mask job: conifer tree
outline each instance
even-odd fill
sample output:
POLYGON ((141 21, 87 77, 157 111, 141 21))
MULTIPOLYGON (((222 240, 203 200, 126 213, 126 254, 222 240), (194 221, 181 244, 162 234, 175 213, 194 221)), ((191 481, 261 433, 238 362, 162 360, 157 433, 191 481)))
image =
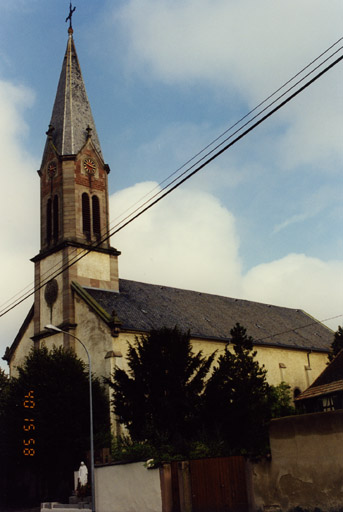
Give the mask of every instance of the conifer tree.
POLYGON ((331 345, 331 349, 328 355, 329 361, 330 363, 338 353, 343 347, 343 330, 341 326, 338 326, 338 330, 336 331, 334 335, 334 339, 331 345))
MULTIPOLYGON (((10 379, 4 406, 5 422, 1 423, 2 433, 6 440, 6 449, 1 463, 2 469, 6 471, 8 498, 14 506, 14 500, 19 500, 17 504, 34 504, 43 501, 59 501, 67 499, 73 488, 73 472, 77 469, 90 448, 89 433, 89 403, 88 370, 84 362, 77 357, 74 352, 56 348, 49 352, 46 347, 31 351, 18 371, 18 377, 10 379), (27 409, 23 406, 26 400, 27 409)), ((109 404, 105 392, 97 378, 93 378, 94 427, 96 438, 109 441, 109 404)))
POLYGON ((219 358, 207 385, 204 400, 204 413, 207 435, 224 443, 228 452, 233 453, 255 453, 263 450, 268 443, 268 425, 271 415, 270 388, 266 380, 266 369, 255 360, 256 353, 253 349, 253 339, 247 335, 245 328, 237 324, 230 332, 231 337, 230 344, 234 347, 232 352, 227 346, 219 358))
POLYGON ((113 380, 109 383, 114 391, 114 397, 113 401, 114 411, 121 423, 125 424, 132 439, 136 441, 147 440, 155 446, 161 446, 165 444, 171 444, 177 449, 184 449, 185 443, 191 439, 196 431, 201 413, 201 398, 205 385, 205 380, 213 360, 213 355, 207 358, 203 356, 201 352, 193 353, 191 346, 189 333, 182 333, 176 326, 174 329, 164 328, 157 330, 152 330, 149 335, 137 337, 133 345, 129 345, 128 354, 128 372, 118 368, 114 371, 113 380))

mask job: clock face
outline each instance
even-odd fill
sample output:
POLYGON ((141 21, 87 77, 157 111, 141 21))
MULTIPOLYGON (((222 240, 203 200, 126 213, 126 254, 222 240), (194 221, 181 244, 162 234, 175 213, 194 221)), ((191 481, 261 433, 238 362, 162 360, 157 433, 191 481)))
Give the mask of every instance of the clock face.
POLYGON ((86 158, 83 162, 83 166, 85 171, 89 174, 94 175, 96 170, 96 165, 95 161, 91 158, 86 158))
POLYGON ((50 162, 48 166, 47 171, 49 178, 53 178, 56 174, 57 168, 56 162, 50 162))

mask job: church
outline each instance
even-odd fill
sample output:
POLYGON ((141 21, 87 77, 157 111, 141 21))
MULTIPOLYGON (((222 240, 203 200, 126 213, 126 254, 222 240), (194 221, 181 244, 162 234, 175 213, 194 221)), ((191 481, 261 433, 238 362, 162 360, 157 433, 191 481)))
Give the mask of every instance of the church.
POLYGON ((70 25, 68 32, 68 40, 39 173, 40 185, 40 251, 33 259, 35 287, 34 302, 5 356, 13 376, 32 347, 60 345, 73 348, 79 357, 86 360, 84 349, 73 336, 82 340, 90 354, 94 374, 109 377, 116 366, 126 369, 127 342, 134 343, 135 337, 157 328, 178 326, 181 330, 190 331, 194 351, 202 350, 206 356, 217 350, 219 354, 230 341, 230 330, 238 322, 247 329, 247 333, 254 338, 258 361, 266 366, 268 382, 275 385, 283 381, 288 382, 295 397, 310 385, 325 368, 333 335, 332 331, 302 310, 277 306, 170 287, 120 279, 118 269, 120 251, 110 246, 108 176, 110 169, 103 156, 74 43, 73 30, 70 25), (44 327, 50 323, 65 332, 48 332, 44 327))

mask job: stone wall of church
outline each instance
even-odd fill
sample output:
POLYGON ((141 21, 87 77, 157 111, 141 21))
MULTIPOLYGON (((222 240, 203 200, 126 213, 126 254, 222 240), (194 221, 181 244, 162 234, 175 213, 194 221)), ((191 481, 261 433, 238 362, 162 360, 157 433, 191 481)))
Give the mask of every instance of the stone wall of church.
POLYGON ((16 368, 23 365, 24 360, 30 351, 34 344, 31 338, 34 333, 34 322, 32 318, 23 334, 19 344, 17 346, 12 356, 10 368, 10 376, 17 377, 17 372, 16 368))
MULTIPOLYGON (((263 364, 267 370, 267 379, 270 384, 277 385, 283 381, 290 385, 293 393, 296 389, 303 391, 309 386, 326 367, 327 360, 327 354, 323 352, 312 352, 308 355, 306 350, 289 349, 272 346, 256 346, 255 349, 257 353, 256 357, 260 364, 263 364)), ((194 339, 192 341, 195 352, 196 351, 202 350, 205 355, 210 355, 212 352, 217 351, 218 357, 225 349, 225 344, 217 341, 194 339)))
MULTIPOLYGON (((291 386, 292 394, 296 388, 303 392, 318 376, 326 367, 327 360, 327 354, 323 352, 312 352, 308 355, 307 350, 299 350, 268 346, 256 346, 257 355, 256 357, 260 364, 263 364, 267 370, 267 379, 270 384, 277 385, 283 381, 291 386)), ((119 337, 113 339, 113 350, 122 355, 123 359, 121 363, 123 369, 128 370, 126 358, 128 343, 133 344, 137 333, 129 332, 122 332, 119 337)), ((192 339, 194 352, 202 351, 204 355, 208 356, 216 350, 218 357, 225 349, 225 344, 221 342, 202 339, 192 339)))
MULTIPOLYGON (((77 264, 77 282, 82 285, 91 287, 118 291, 119 287, 118 274, 118 264, 116 256, 94 251, 92 251, 79 260, 77 264)), ((78 250, 78 255, 82 255, 84 252, 83 248, 78 250)))
POLYGON ((326 367, 328 359, 327 353, 321 352, 313 352, 309 353, 305 350, 288 349, 276 347, 256 346, 257 354, 257 359, 264 364, 268 371, 267 377, 270 384, 276 385, 283 381, 287 382, 293 389, 297 388, 303 391, 313 383, 313 382, 326 367))
MULTIPOLYGON (((61 274, 55 278, 58 286, 58 295, 56 300, 51 307, 46 303, 45 296, 46 288, 45 286, 40 289, 40 326, 39 331, 42 331, 47 324, 58 325, 63 322, 63 303, 62 299, 63 281, 63 275, 61 274)), ((43 259, 39 262, 40 266, 40 272, 41 280, 45 280, 51 273, 62 267, 63 263, 63 255, 62 251, 58 251, 47 258, 43 259)))
MULTIPOLYGON (((103 320, 91 310, 85 302, 77 296, 75 296, 75 321, 77 325, 74 334, 81 339, 87 348, 90 354, 92 365, 92 371, 100 378, 109 376, 110 368, 108 361, 108 354, 113 351, 113 341, 114 339, 111 335, 110 330, 103 320)), ((82 346, 76 342, 74 346, 76 354, 82 359, 88 361, 85 352, 82 346)))

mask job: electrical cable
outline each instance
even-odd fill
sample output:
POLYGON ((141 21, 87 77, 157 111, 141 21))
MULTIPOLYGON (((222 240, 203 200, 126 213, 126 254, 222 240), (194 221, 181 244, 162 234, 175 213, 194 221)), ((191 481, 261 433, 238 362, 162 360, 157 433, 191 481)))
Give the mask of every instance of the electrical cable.
MULTIPOLYGON (((94 243, 81 254, 75 257, 55 272, 50 273, 46 279, 37 287, 32 292, 28 292, 8 307, 0 311, 0 317, 8 312, 34 293, 34 291, 43 287, 51 278, 59 275, 72 265, 88 254, 91 250, 99 246, 105 241, 125 227, 142 214, 156 204, 174 190, 196 173, 198 172, 221 154, 264 121, 296 96, 320 77, 330 69, 341 61, 343 57, 341 56, 303 86, 264 116, 241 134, 235 139, 208 159, 197 168, 168 190, 165 190, 182 177, 187 172, 211 154, 267 109, 307 77, 315 71, 313 70, 289 89, 277 99, 241 127, 198 161, 167 185, 157 194, 144 203, 128 216, 123 219, 116 225, 117 229, 110 229, 100 241, 94 243), (157 199, 151 201, 158 195, 157 199), (133 217, 130 216, 137 212, 133 217), (124 222, 122 226, 119 225, 124 222)), ((241 122, 238 121, 210 144, 187 162, 190 162, 231 129, 241 122)), ((285 86, 281 86, 274 94, 270 96, 263 102, 260 105, 264 104, 267 100, 285 86)), ((325 63, 342 48, 340 48, 324 61, 325 63)), ((288 80, 287 84, 302 72, 298 72, 292 79, 288 80)), ((335 43, 330 48, 336 45, 342 38, 335 43)), ((329 50, 327 50, 320 55, 324 55, 329 50)), ((249 114, 248 114, 241 119, 245 119, 249 114)), ((176 171, 169 176, 175 175, 176 171)), ((323 64, 322 62, 315 70, 323 64)), ((306 70, 310 64, 303 69, 306 70)), ((318 61, 318 58, 311 62, 318 61)), ((256 110, 257 106, 250 113, 256 110)), ((186 164, 178 169, 182 169, 186 164)), ((168 179, 167 177, 162 183, 168 179)))

